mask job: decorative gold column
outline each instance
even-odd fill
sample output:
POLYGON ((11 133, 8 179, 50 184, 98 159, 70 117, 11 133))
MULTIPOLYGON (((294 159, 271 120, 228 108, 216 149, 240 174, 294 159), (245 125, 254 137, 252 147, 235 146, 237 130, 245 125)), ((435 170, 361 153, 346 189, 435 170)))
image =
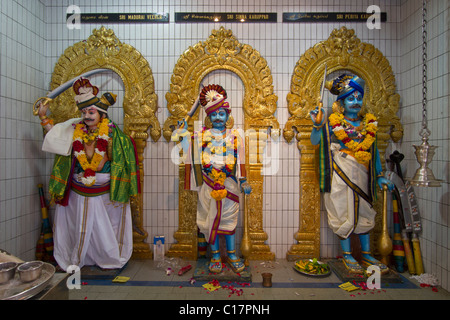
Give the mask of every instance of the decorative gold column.
POLYGON ((266 147, 268 135, 266 127, 253 127, 246 129, 246 157, 248 181, 252 187, 252 193, 247 195, 248 207, 249 234, 252 246, 251 253, 249 257, 250 260, 274 260, 275 254, 271 252, 269 246, 264 242, 269 238, 263 227, 263 178, 262 174, 263 164, 263 153, 266 147))
POLYGON ((286 255, 287 260, 292 261, 296 259, 302 258, 319 257, 320 253, 320 193, 316 169, 315 159, 316 147, 310 143, 311 124, 306 120, 302 120, 297 123, 296 128, 298 132, 296 136, 297 146, 300 152, 299 190, 299 208, 301 208, 299 214, 299 230, 294 235, 294 239, 298 242, 292 246, 286 255))

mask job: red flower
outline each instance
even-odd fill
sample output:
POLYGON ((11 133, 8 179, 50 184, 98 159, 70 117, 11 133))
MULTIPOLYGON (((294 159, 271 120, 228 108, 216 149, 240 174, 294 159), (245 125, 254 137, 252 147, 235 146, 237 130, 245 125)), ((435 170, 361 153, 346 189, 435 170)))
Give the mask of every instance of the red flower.
POLYGON ((344 137, 346 138, 342 139, 342 142, 345 144, 351 141, 353 141, 348 137, 344 137))
POLYGON ((108 142, 107 140, 103 139, 98 139, 97 142, 97 149, 100 151, 105 151, 107 150, 108 142))
POLYGON ((75 152, 79 152, 83 150, 84 148, 83 144, 78 140, 75 140, 73 143, 73 148, 75 152))
POLYGON ((95 175, 95 171, 91 169, 87 168, 89 169, 86 169, 84 173, 84 177, 96 176, 95 175))

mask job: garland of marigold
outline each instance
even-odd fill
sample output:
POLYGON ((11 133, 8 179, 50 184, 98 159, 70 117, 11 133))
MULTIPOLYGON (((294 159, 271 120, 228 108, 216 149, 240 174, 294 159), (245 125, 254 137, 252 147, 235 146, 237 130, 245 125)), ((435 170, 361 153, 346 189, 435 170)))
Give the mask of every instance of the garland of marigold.
POLYGON ((358 132, 364 139, 359 143, 351 139, 348 135, 345 129, 347 126, 347 122, 346 122, 343 114, 336 112, 330 115, 329 120, 336 138, 343 142, 346 147, 353 152, 356 160, 360 163, 365 164, 370 161, 371 157, 370 152, 365 151, 370 148, 375 141, 376 132, 378 131, 376 118, 373 114, 367 113, 364 118, 362 122, 362 130, 358 132))
POLYGON ((238 141, 236 132, 231 133, 234 137, 233 142, 228 139, 227 138, 225 146, 222 144, 219 146, 214 146, 212 142, 212 134, 210 130, 202 130, 202 165, 203 169, 214 182, 213 190, 211 192, 212 199, 219 201, 225 198, 228 192, 225 188, 224 183, 225 179, 232 174, 237 159, 238 141), (210 154, 226 155, 225 166, 221 169, 214 168, 211 162, 210 154), (233 150, 233 154, 227 153, 227 150, 233 150))
POLYGON ((109 135, 109 120, 105 118, 99 123, 98 130, 93 135, 89 135, 85 123, 80 123, 76 124, 73 139, 73 148, 74 154, 84 171, 83 176, 81 176, 81 182, 87 186, 91 186, 95 184, 95 173, 107 150, 109 135), (84 144, 95 139, 97 140, 94 154, 90 162, 88 161, 84 144))

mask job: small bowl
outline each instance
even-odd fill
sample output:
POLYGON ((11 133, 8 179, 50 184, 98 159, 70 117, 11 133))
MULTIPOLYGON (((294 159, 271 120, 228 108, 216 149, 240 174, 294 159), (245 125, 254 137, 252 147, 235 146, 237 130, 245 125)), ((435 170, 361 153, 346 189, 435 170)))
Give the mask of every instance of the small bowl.
POLYGON ((39 278, 42 272, 42 270, 44 263, 41 261, 32 261, 30 262, 26 262, 18 266, 17 268, 18 274, 19 272, 20 280, 23 282, 30 282, 35 280, 39 278))
POLYGON ((2 262, 4 263, 0 263, 0 284, 3 284, 9 281, 14 278, 16 268, 18 264, 19 263, 13 262, 2 262))

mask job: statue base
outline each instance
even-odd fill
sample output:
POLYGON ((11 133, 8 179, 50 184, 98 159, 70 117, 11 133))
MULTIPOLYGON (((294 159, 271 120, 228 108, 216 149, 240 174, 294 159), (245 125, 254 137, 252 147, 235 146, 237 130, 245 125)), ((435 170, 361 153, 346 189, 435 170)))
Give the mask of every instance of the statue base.
POLYGON ((229 282, 227 281, 236 282, 252 282, 252 277, 249 266, 244 269, 243 271, 238 274, 233 271, 228 265, 228 264, 224 262, 222 272, 218 273, 212 273, 209 269, 210 258, 206 259, 198 259, 194 273, 193 278, 198 281, 208 281, 217 280, 220 282, 229 282))
POLYGON ((97 266, 83 266, 80 271, 81 276, 81 280, 98 279, 100 279, 107 280, 116 278, 127 266, 128 262, 121 268, 115 269, 103 269, 97 266))
MULTIPOLYGON (((364 274, 357 274, 349 272, 341 259, 333 259, 325 261, 330 267, 331 269, 342 282, 351 282, 355 281, 358 282, 367 281, 368 277, 364 274)), ((404 282, 398 273, 390 268, 388 272, 384 274, 381 274, 381 283, 402 283, 404 282)))

